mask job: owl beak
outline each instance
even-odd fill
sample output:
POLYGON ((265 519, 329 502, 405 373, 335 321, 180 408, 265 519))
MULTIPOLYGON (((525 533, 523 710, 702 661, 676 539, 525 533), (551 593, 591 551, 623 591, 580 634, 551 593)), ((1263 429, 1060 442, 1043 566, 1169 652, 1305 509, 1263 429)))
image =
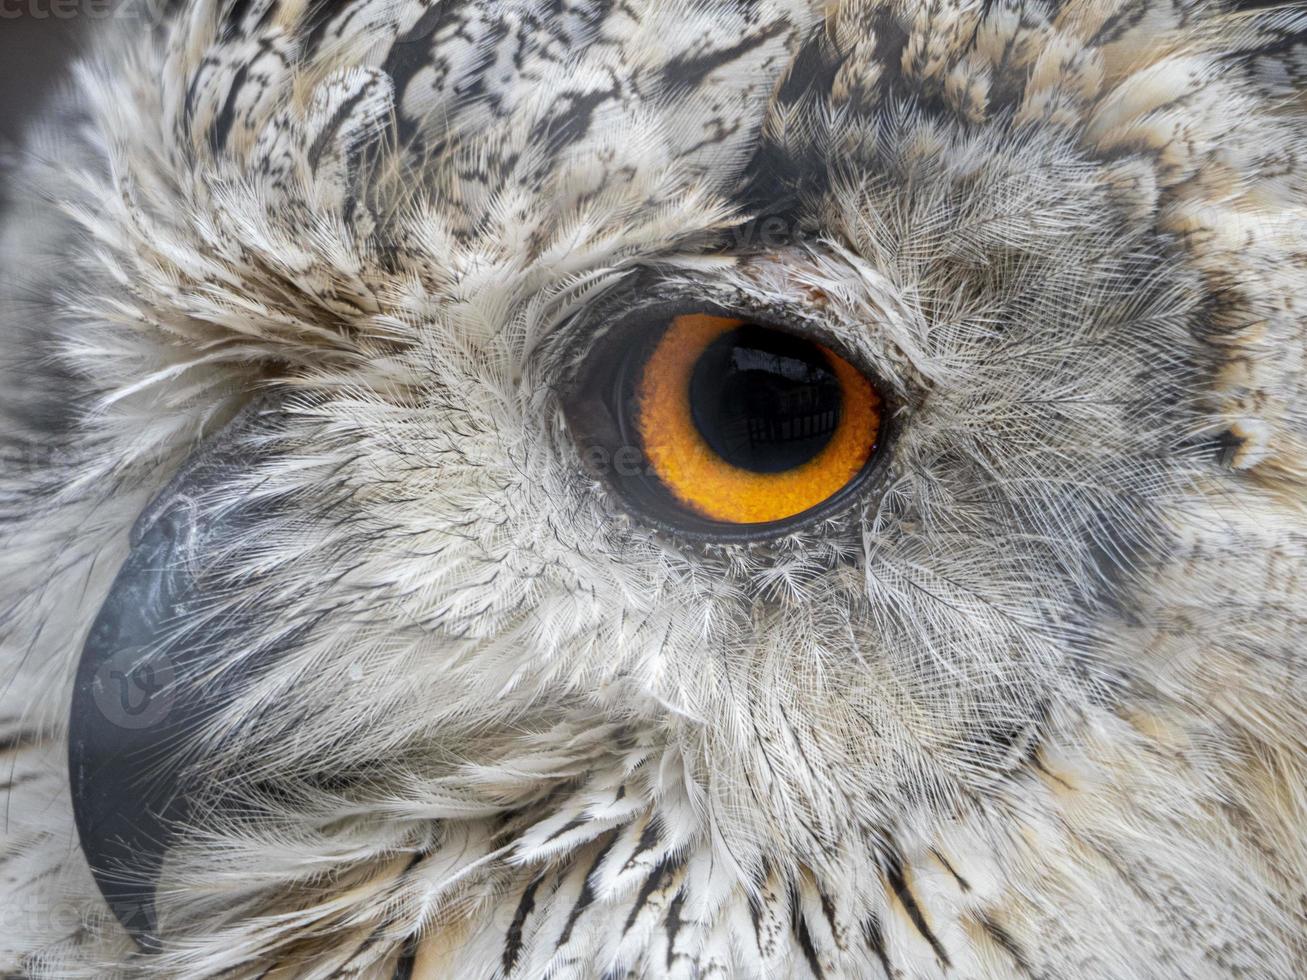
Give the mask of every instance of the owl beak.
POLYGON ((229 640, 219 628, 184 629, 204 598, 196 571, 208 545, 236 532, 250 509, 238 503, 216 508, 212 489, 240 463, 252 430, 260 428, 270 408, 261 402, 246 409, 199 450, 141 516, 131 534, 131 548, 91 628, 77 670, 69 721, 69 764, 72 805, 82 849, 108 906, 143 950, 157 949, 156 885, 175 826, 187 818, 193 787, 190 775, 195 735, 221 702, 194 680, 207 655, 229 640))

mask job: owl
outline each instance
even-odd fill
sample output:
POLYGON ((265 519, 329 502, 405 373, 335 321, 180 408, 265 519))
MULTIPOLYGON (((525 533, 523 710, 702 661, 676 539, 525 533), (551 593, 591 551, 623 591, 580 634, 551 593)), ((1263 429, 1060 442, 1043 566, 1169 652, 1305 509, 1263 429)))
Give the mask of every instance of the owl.
POLYGON ((1053 980, 1290 979, 1307 971, 1307 10, 1198 0, 179 0, 117 7, 29 139, 6 196, 0 286, 0 968, 10 976, 515 980, 1049 978, 1053 980))

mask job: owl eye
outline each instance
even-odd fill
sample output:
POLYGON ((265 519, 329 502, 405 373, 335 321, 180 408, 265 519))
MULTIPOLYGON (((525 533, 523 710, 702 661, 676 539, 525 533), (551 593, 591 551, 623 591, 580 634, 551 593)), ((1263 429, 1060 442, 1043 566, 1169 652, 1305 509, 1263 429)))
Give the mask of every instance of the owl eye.
POLYGON ((872 380, 829 347, 800 333, 726 313, 691 310, 641 321, 634 330, 617 331, 583 378, 568 414, 591 468, 600 468, 631 506, 656 522, 694 533, 732 537, 751 531, 771 530, 820 513, 861 482, 881 443, 883 400, 872 380))

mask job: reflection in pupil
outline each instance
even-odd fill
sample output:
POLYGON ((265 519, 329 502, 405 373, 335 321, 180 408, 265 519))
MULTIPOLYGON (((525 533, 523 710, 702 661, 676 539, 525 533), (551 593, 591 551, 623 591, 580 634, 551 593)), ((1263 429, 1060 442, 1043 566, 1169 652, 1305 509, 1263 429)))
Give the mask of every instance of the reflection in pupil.
POLYGON ((725 333, 706 349, 694 367, 689 393, 693 420, 710 448, 730 464, 756 472, 773 473, 791 469, 812 459, 827 445, 838 426, 841 413, 841 389, 827 356, 816 344, 799 337, 763 327, 747 325, 725 333))

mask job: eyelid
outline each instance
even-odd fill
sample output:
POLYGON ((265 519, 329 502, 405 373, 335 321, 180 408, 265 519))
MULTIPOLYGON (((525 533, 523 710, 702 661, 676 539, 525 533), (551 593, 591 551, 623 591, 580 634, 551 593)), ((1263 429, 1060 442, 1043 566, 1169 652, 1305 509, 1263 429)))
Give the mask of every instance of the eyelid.
MULTIPOLYGON (((624 291, 590 313, 577 333, 569 332, 568 341, 583 342, 594 352, 615 346, 656 340, 662 330, 647 330, 647 324, 657 322, 669 323, 676 316, 693 313, 748 320, 759 325, 790 333, 825 347, 869 377, 876 377, 895 391, 899 385, 869 362, 864 352, 848 342, 843 331, 832 329, 810 314, 801 314, 796 310, 765 308, 746 301, 735 306, 724 299, 707 299, 686 295, 675 295, 641 303, 633 303, 624 291)), ((587 354, 567 372, 563 392, 574 393, 585 381, 591 356, 587 354)))

